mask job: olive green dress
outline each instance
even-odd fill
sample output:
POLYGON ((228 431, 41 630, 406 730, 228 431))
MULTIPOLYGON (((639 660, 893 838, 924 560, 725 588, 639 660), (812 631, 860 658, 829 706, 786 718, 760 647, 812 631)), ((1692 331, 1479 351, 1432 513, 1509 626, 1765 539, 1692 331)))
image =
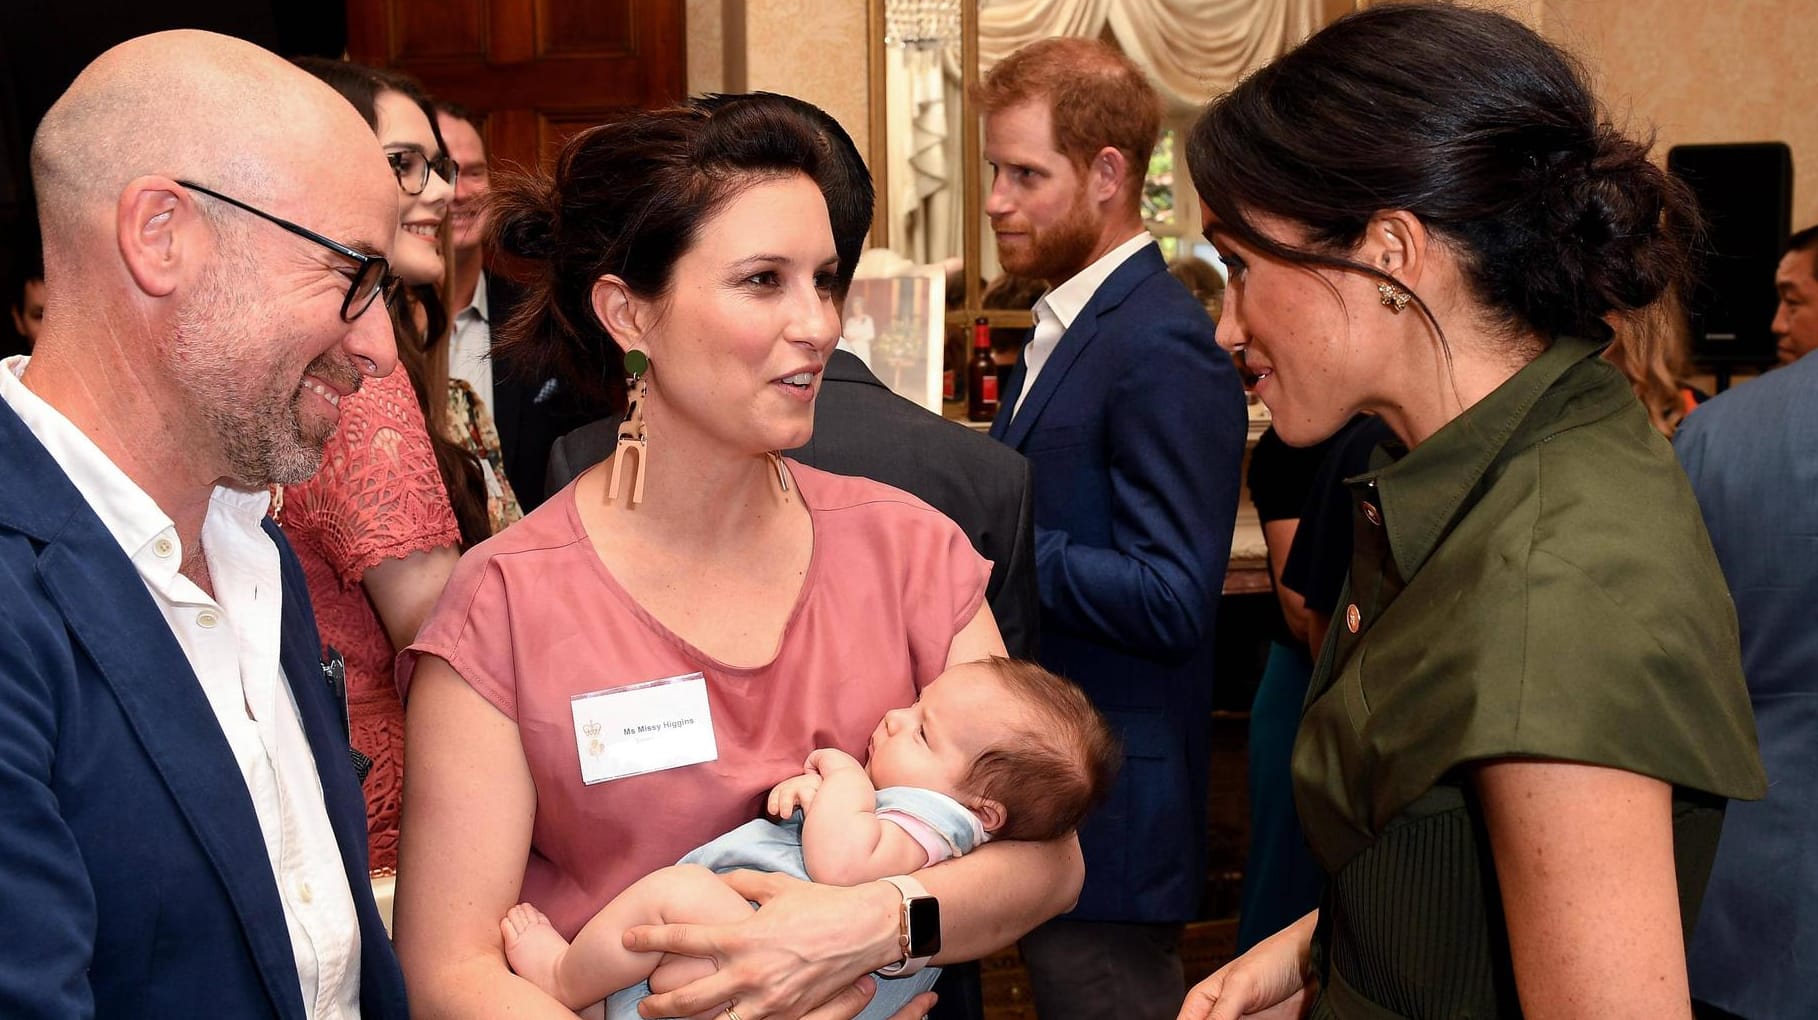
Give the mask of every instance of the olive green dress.
POLYGON ((1314 946, 1322 990, 1314 1018, 1519 1018, 1501 902, 1482 813, 1464 765, 1513 756, 1606 765, 1658 778, 1674 786, 1674 832, 1682 921, 1689 936, 1715 849, 1726 798, 1758 798, 1766 789, 1740 664, 1734 610, 1685 476, 1620 374, 1597 356, 1601 345, 1564 338, 1412 452, 1378 451, 1375 470, 1348 481, 1357 504, 1351 579, 1314 676, 1293 756, 1296 802, 1313 850, 1332 877, 1314 946))

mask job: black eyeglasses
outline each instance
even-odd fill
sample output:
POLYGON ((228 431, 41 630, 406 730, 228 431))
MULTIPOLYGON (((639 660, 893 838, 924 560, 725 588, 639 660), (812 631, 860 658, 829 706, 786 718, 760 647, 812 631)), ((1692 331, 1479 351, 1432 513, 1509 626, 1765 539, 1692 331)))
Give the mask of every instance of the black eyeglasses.
POLYGON ((456 186, 459 175, 459 166, 452 158, 444 154, 428 157, 420 150, 412 148, 386 152, 387 156, 400 187, 406 194, 413 195, 421 194, 427 186, 429 176, 432 171, 443 179, 452 190, 456 186))
POLYGON ((179 185, 222 201, 266 220, 286 230, 319 244, 356 263, 358 268, 351 279, 341 310, 342 320, 351 323, 367 310, 381 293, 389 299, 401 281, 389 271, 387 258, 358 251, 299 225, 261 210, 239 200, 189 181, 177 180, 179 185))

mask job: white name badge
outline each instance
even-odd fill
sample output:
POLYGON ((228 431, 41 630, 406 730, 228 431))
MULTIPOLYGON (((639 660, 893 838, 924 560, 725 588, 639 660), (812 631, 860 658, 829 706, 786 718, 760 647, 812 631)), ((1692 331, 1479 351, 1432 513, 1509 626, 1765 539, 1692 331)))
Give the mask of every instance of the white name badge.
POLYGON ((587 785, 716 760, 718 755, 703 673, 695 673, 574 696, 571 701, 582 780, 587 785))

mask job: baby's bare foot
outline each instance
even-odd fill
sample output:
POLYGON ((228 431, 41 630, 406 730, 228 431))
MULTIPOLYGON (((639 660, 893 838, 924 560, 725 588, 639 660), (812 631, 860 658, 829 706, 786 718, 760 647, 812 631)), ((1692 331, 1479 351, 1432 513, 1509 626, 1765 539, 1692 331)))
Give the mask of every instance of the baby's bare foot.
POLYGON ((557 978, 557 969, 570 944, 557 932, 544 914, 529 903, 520 903, 510 909, 501 924, 505 953, 513 971, 553 997, 562 998, 557 978))

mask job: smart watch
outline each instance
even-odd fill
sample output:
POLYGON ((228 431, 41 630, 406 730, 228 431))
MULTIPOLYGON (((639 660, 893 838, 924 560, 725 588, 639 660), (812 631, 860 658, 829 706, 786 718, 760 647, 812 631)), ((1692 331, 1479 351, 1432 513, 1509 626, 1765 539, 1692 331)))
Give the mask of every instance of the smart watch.
POLYGON ((941 949, 939 902, 916 879, 906 876, 892 876, 881 880, 896 886, 902 897, 899 938, 903 959, 878 969, 877 973, 887 977, 905 977, 923 969, 941 949))

